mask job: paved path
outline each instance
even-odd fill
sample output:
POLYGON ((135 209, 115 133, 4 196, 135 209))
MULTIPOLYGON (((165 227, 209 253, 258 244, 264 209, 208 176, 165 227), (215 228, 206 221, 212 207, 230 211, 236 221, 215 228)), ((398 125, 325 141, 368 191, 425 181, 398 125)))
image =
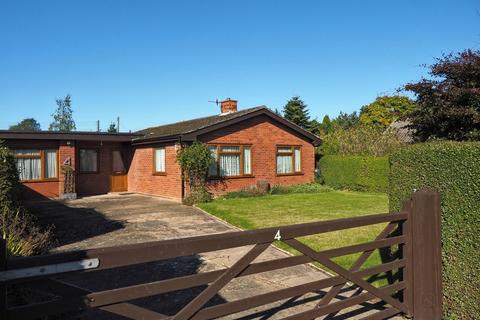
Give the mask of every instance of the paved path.
MULTIPOLYGON (((58 241, 54 251, 65 251, 79 249, 111 246, 226 232, 235 229, 195 208, 181 205, 173 201, 135 194, 112 194, 108 195, 89 197, 62 203, 53 201, 30 203, 42 222, 55 222, 58 241)), ((220 269, 230 266, 249 250, 252 246, 218 251, 166 261, 144 264, 126 268, 89 273, 81 276, 69 276, 68 281, 94 291, 111 289, 119 287, 220 269)), ((209 302, 210 305, 227 301, 231 301, 326 278, 325 274, 307 265, 297 266, 235 279, 209 302)), ((277 319, 313 308, 324 293, 316 292, 295 299, 285 300, 228 317, 224 319, 277 319)), ((168 315, 173 314, 205 288, 202 287, 133 301, 134 304, 168 315)), ((370 313, 371 305, 367 304, 349 310, 346 314, 338 314, 327 319, 352 319, 364 317, 370 313)), ((260 261, 287 257, 285 253, 271 246, 254 261, 260 261)), ((98 311, 89 312, 90 319, 125 319, 98 311)), ((352 291, 341 294, 347 297, 352 291)))

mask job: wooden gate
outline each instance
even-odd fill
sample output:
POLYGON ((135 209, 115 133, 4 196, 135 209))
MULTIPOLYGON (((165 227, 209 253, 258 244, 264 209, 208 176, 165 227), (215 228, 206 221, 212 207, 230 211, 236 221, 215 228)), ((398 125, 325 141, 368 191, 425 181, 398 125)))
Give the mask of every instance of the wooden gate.
POLYGON ((268 304, 318 291, 325 290, 315 307, 284 318, 289 320, 316 319, 375 299, 377 308, 371 311, 365 319, 385 319, 398 314, 406 314, 418 319, 441 319, 440 214, 439 194, 422 191, 414 194, 411 200, 406 202, 401 211, 396 213, 378 214, 250 231, 243 231, 106 248, 77 251, 41 256, 7 259, 4 245, 0 267, 5 271, 0 271, 1 319, 36 319, 42 316, 60 314, 87 308, 96 308, 131 319, 212 319, 230 315, 268 304), (191 255, 242 246, 251 246, 248 252, 230 267, 222 269, 97 292, 93 292, 57 279, 61 274, 80 274, 191 255), (328 278, 261 294, 253 292, 246 297, 217 304, 207 304, 218 292, 236 278, 309 263, 319 264, 332 273, 328 278), (352 231, 349 229, 386 222, 386 228, 371 242, 320 251, 316 251, 297 239, 301 237, 341 230, 352 231), (166 315, 132 304, 132 300, 200 286, 206 286, 175 314, 166 315), (21 305, 10 305, 7 301, 8 292, 19 283, 49 291, 55 299, 21 305), (280 241, 298 251, 299 255, 259 262, 253 261, 275 241, 280 241), (373 267, 361 268, 373 252, 381 248, 396 252, 390 255, 391 259, 373 267), (360 252, 359 257, 351 267, 345 268, 334 262, 333 258, 360 252), (392 276, 390 282, 382 287, 373 286, 368 280, 376 275, 389 272, 392 276), (335 299, 345 285, 357 287, 353 295, 340 300, 335 299))

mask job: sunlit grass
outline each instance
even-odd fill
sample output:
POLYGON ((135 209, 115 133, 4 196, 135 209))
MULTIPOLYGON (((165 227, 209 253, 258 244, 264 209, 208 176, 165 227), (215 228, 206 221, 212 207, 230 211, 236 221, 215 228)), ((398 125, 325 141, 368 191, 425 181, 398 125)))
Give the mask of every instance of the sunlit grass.
MULTIPOLYGON (((342 191, 333 191, 320 193, 271 195, 260 197, 225 199, 219 199, 212 202, 198 205, 204 210, 238 227, 249 230, 318 221, 346 218, 364 215, 388 212, 388 200, 386 194, 376 193, 366 193, 342 191)), ((315 250, 322 250, 347 246, 366 242, 373 241, 385 226, 385 223, 368 226, 314 235, 298 239, 315 250)), ((334 258, 333 260, 345 268, 349 268, 361 253, 334 258)), ((380 256, 376 250, 363 266, 364 268, 380 264, 380 256)), ((277 242, 276 245, 283 249, 295 254, 297 253, 284 243, 277 242)))

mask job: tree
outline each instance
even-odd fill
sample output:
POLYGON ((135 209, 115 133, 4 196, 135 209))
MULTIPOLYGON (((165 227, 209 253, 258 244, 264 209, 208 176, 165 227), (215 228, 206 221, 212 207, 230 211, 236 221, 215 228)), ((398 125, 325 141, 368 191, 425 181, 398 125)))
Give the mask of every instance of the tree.
POLYGON ((456 54, 445 55, 429 67, 430 79, 422 78, 419 82, 406 84, 405 89, 415 94, 418 107, 409 118, 413 129, 416 140, 423 141, 434 139, 469 140, 480 140, 480 51, 466 50, 456 54))
POLYGON ((108 133, 117 133, 118 131, 116 127, 116 125, 113 121, 109 126, 109 128, 107 130, 108 133))
POLYGON ((72 116, 73 112, 71 105, 71 97, 68 93, 64 99, 56 99, 57 108, 54 114, 52 114, 54 121, 50 124, 49 129, 51 131, 58 131, 67 132, 72 131, 76 129, 75 123, 72 116))
POLYGON ((15 125, 10 126, 8 130, 17 131, 41 131, 41 127, 39 123, 33 118, 26 118, 21 121, 15 125))
POLYGON ((325 115, 321 123, 316 119, 311 120, 307 129, 312 133, 320 136, 321 135, 329 133, 333 128, 333 124, 328 115, 325 115))
POLYGON ((334 127, 338 127, 344 129, 348 129, 359 126, 360 123, 359 116, 356 111, 353 112, 349 114, 341 111, 339 115, 334 119, 333 119, 332 123, 334 127))
POLYGON ((392 96, 385 96, 377 97, 374 102, 361 108, 360 117, 360 123, 367 126, 381 129, 385 129, 394 121, 405 119, 415 108, 415 103, 409 98, 405 96, 396 95, 392 96))
POLYGON ((287 103, 283 108, 283 112, 284 118, 292 122, 305 129, 309 129, 310 121, 309 112, 305 103, 301 100, 299 96, 293 96, 287 103))
POLYGON ((328 133, 332 130, 333 126, 332 121, 331 121, 329 116, 327 115, 325 115, 322 121, 321 128, 324 133, 328 133))

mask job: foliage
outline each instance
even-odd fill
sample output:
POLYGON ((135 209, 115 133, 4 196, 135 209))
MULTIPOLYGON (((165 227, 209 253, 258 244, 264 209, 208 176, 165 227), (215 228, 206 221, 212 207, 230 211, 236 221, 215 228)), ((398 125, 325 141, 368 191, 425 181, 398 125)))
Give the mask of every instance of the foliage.
POLYGON ((20 185, 18 179, 18 174, 13 155, 1 140, 0 143, 0 236, 7 241, 7 249, 10 255, 29 255, 43 252, 49 248, 50 230, 42 231, 35 225, 33 217, 24 208, 20 206, 19 197, 19 191, 20 185))
POLYGON ((255 186, 250 187, 242 189, 243 190, 237 191, 228 192, 219 197, 220 198, 224 199, 245 198, 250 197, 265 196, 269 194, 260 190, 255 186))
POLYGON ((57 108, 54 114, 52 114, 54 121, 50 124, 49 129, 51 131, 55 131, 68 132, 73 131, 77 128, 73 119, 73 111, 71 105, 71 96, 66 94, 65 98, 56 100, 57 108))
POLYGON ((375 128, 386 129, 392 122, 399 120, 404 120, 415 108, 415 104, 409 97, 396 95, 394 96, 385 96, 377 97, 374 102, 361 108, 360 116, 359 120, 362 125, 375 128))
POLYGON ((18 204, 19 196, 19 185, 18 174, 16 166, 14 157, 10 150, 5 146, 4 142, 0 140, 0 207, 9 209, 14 207, 18 204))
POLYGON ((17 131, 41 131, 41 127, 39 123, 33 118, 26 118, 21 121, 15 125, 10 126, 8 130, 17 131))
POLYGON ((356 111, 353 112, 349 114, 341 111, 339 115, 332 121, 332 124, 334 128, 348 129, 356 127, 360 125, 359 115, 358 115, 356 111))
POLYGON ((206 182, 209 166, 214 160, 209 150, 205 144, 197 141, 190 145, 182 147, 177 154, 177 161, 187 179, 190 193, 185 199, 185 204, 209 201, 211 197, 206 188, 206 182))
POLYGON ((283 108, 283 114, 284 118, 292 122, 305 129, 309 129, 310 121, 309 112, 306 105, 303 100, 301 100, 299 96, 293 96, 287 103, 283 108))
POLYGON ((480 140, 480 51, 467 50, 455 55, 451 54, 438 59, 436 63, 429 67, 430 79, 422 79, 415 83, 410 83, 405 86, 406 90, 413 92, 416 96, 417 109, 410 118, 415 132, 416 140, 423 141, 438 139, 461 140, 480 140))
POLYGON ((308 129, 311 132, 317 135, 322 135, 330 132, 334 129, 334 125, 330 119, 328 115, 325 115, 321 123, 314 119, 310 122, 308 129))
POLYGON ((329 134, 322 136, 323 143, 319 148, 321 154, 326 155, 360 155, 383 156, 388 154, 405 144, 397 138, 396 130, 392 129, 382 130, 364 126, 359 126, 348 129, 337 128, 329 134))
POLYGON ((365 191, 386 192, 388 187, 388 180, 389 168, 388 157, 358 156, 344 156, 328 155, 322 157, 319 162, 319 166, 321 175, 325 184, 336 189, 345 189, 359 191, 365 191))
POLYGON ((23 207, 18 207, 14 209, 8 209, 2 206, 0 220, 0 230, 2 238, 6 240, 7 244, 7 251, 9 255, 16 256, 30 256, 30 255, 46 253, 50 247, 51 243, 50 241, 51 233, 51 229, 42 230, 36 225, 34 217, 27 212, 23 207))
POLYGON ((412 190, 424 188, 441 192, 442 228, 442 243, 444 311, 445 318, 456 319, 476 319, 480 313, 480 305, 478 301, 480 294, 480 271, 478 260, 480 249, 480 167, 479 163, 480 155, 480 142, 454 142, 448 141, 417 144, 398 151, 391 155, 390 160, 391 165, 389 195, 390 205, 391 210, 399 210, 402 201, 408 198, 412 190))
POLYGON ((117 133, 118 131, 116 127, 116 125, 113 121, 109 126, 107 130, 108 133, 117 133))
POLYGON ((270 192, 270 194, 279 194, 300 193, 319 193, 328 192, 332 191, 332 189, 324 185, 317 183, 307 183, 305 184, 298 184, 286 186, 280 185, 273 186, 270 192))
POLYGON ((210 202, 212 199, 212 195, 208 192, 206 188, 198 188, 194 190, 193 190, 187 195, 182 199, 182 203, 186 205, 192 206, 196 204, 201 203, 210 202))
MULTIPOLYGON (((339 191, 308 193, 293 193, 260 197, 225 199, 218 199, 208 203, 199 204, 199 207, 216 216, 234 225, 244 229, 255 229, 343 218, 348 218, 368 214, 383 213, 388 210, 387 194, 374 193, 339 191)), ((301 237, 301 241, 317 250, 322 250, 372 241, 383 228, 384 224, 379 224, 360 228, 352 230, 330 232, 308 237, 301 237)), ((334 260, 346 268, 349 268, 358 256, 354 255, 345 255, 334 260)), ((374 254, 366 263, 366 267, 381 263, 376 250, 374 254)), ((294 254, 299 254, 287 246, 283 248, 294 254)))
POLYGON ((317 183, 307 183, 305 184, 298 184, 286 186, 284 185, 276 185, 271 188, 269 192, 266 192, 261 190, 255 186, 248 187, 238 191, 229 192, 221 196, 220 198, 227 199, 242 198, 264 196, 271 194, 272 195, 284 194, 293 193, 315 193, 328 192, 332 190, 328 187, 317 183))

